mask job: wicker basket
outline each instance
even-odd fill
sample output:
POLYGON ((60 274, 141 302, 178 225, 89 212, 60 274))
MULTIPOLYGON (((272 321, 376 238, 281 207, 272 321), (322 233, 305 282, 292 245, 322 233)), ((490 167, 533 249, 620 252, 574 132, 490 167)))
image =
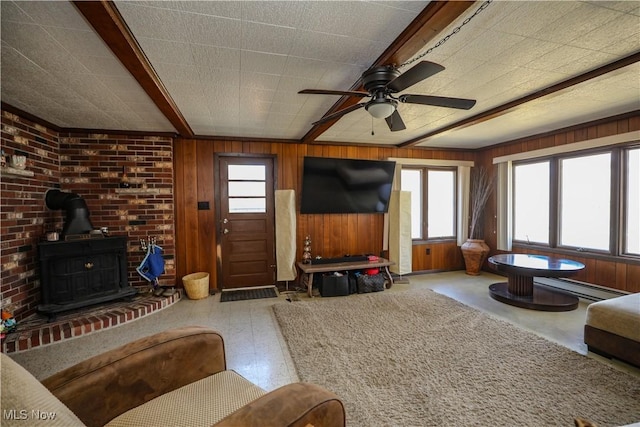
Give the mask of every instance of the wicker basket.
POLYGON ((188 298, 194 300, 206 298, 209 294, 209 273, 203 272, 198 272, 187 275, 182 278, 183 284, 188 298))

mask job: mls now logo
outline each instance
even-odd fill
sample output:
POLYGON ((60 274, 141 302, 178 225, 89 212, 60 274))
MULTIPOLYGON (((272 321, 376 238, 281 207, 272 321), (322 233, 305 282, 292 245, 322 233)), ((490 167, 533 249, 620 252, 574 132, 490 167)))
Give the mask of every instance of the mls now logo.
POLYGON ((8 410, 4 409, 3 412, 3 419, 8 420, 25 420, 30 419, 45 420, 54 420, 56 417, 56 413, 37 410, 20 410, 14 409, 8 410))

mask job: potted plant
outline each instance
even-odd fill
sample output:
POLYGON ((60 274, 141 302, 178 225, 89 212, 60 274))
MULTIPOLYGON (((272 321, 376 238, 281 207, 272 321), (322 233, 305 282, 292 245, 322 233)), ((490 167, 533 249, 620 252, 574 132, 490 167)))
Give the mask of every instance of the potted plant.
POLYGON ((472 171, 470 187, 470 229, 469 238, 461 247, 465 263, 466 273, 470 275, 479 275, 483 264, 490 250, 489 246, 485 242, 483 238, 484 232, 484 210, 489 197, 493 190, 494 179, 484 167, 480 166, 472 171))

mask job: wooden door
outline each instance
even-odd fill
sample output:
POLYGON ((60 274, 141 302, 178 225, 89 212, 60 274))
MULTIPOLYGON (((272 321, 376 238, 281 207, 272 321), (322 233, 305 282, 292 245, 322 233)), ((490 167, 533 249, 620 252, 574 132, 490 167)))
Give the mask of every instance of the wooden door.
POLYGON ((222 289, 263 286, 275 284, 274 191, 274 159, 270 157, 260 157, 228 156, 220 155, 218 159, 218 167, 217 192, 219 196, 218 231, 220 273, 218 286, 222 289))

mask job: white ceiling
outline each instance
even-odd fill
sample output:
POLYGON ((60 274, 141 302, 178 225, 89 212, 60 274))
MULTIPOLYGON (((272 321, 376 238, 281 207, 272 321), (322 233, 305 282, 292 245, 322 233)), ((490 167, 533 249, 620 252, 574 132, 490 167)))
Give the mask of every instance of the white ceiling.
MULTIPOLYGON (((428 1, 150 1, 116 2, 117 8, 184 118, 196 135, 227 137, 301 139, 340 97, 324 95, 301 95, 296 92, 306 88, 348 90, 426 6, 428 1)), ((407 89, 406 93, 472 98, 479 102, 469 111, 401 103, 398 109, 408 129, 391 133, 383 119, 373 119, 363 108, 344 116, 315 140, 319 141, 395 145, 412 140, 640 51, 640 1, 602 1, 584 2, 566 1, 495 1, 455 35, 423 58, 442 65, 447 69, 407 89)), ((77 128, 174 132, 174 127, 71 3, 64 1, 1 1, 2 48, 1 101, 62 127, 77 128)), ((638 109, 640 105, 640 69, 637 63, 526 103, 484 122, 439 133, 418 142, 418 146, 466 148, 480 147, 638 109)), ((480 1, 433 39, 438 41, 477 9, 480 1)))

